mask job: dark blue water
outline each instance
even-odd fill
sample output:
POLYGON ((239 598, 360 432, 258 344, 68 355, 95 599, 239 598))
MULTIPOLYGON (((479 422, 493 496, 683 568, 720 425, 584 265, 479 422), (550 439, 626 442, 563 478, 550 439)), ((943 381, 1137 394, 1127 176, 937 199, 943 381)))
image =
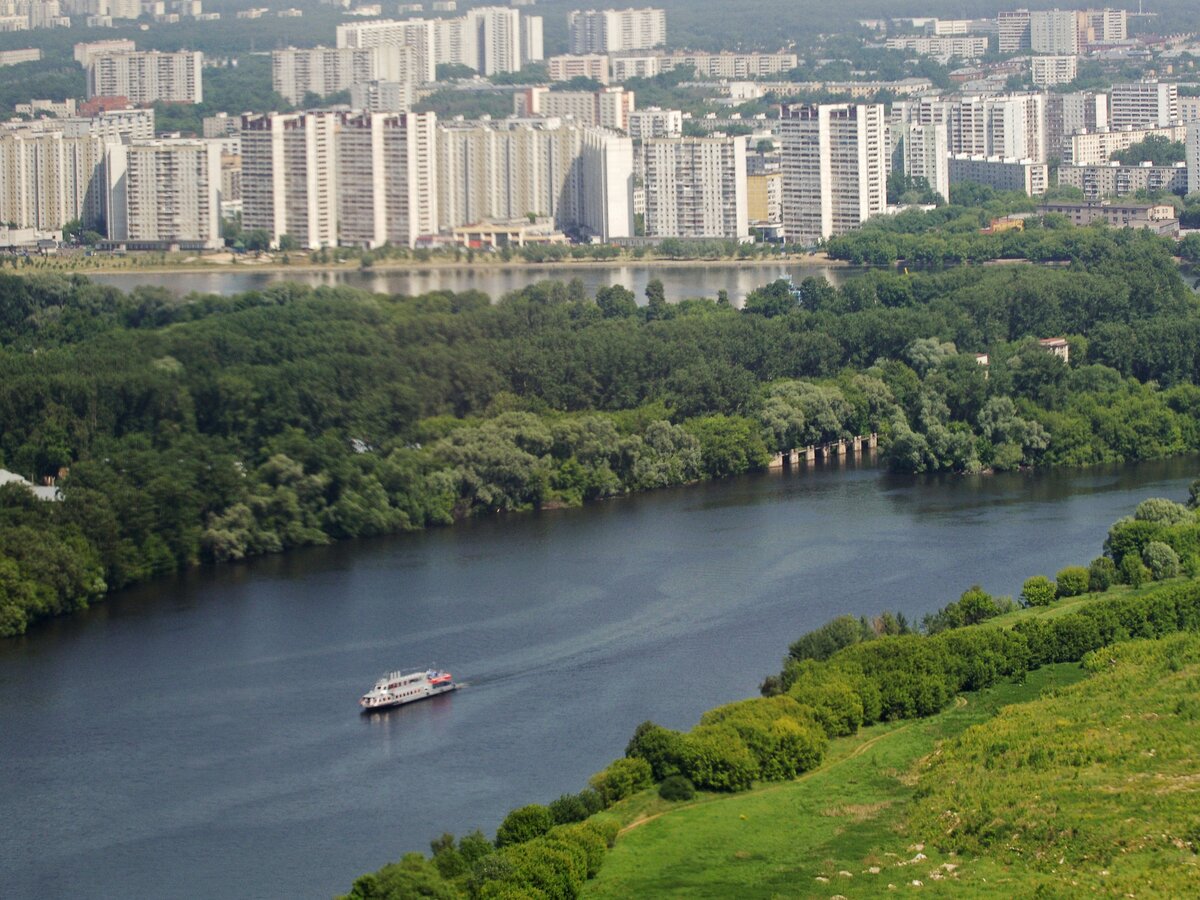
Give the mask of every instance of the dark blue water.
POLYGON ((634 726, 646 718, 686 728, 708 707, 754 694, 762 675, 776 668, 789 640, 836 615, 898 609, 916 619, 979 581, 992 592, 1015 593, 1025 577, 1096 557, 1108 525, 1146 496, 1184 497, 1198 461, 1181 461, 1081 472, 924 480, 890 478, 871 468, 831 468, 798 475, 766 475, 649 494, 574 510, 508 517, 438 531, 318 549, 188 575, 124 593, 93 610, 0 645, 0 897, 325 897, 348 888, 355 876, 416 849, 444 830, 494 829, 508 808, 583 788, 589 775, 620 754, 634 726), (383 669, 436 664, 451 669, 469 689, 371 718, 359 715, 356 699, 383 669))

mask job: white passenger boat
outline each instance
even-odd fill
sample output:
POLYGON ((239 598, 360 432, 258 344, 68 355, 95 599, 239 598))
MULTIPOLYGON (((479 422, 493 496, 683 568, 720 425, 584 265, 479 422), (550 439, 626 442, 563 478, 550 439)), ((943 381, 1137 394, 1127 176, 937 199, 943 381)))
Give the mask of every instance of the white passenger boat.
POLYGON ((383 676, 375 683, 374 687, 360 698, 360 705, 366 711, 401 705, 456 690, 460 686, 454 682, 451 672, 430 669, 412 672, 394 671, 383 676))

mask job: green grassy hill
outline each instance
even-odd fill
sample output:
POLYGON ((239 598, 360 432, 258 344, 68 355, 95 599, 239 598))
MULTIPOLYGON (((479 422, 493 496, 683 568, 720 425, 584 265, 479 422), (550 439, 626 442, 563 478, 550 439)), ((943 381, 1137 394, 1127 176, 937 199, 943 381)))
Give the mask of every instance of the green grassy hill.
POLYGON ((1021 684, 1008 683, 964 696, 949 710, 930 718, 872 726, 832 743, 826 764, 796 780, 732 795, 708 795, 679 806, 641 795, 613 809, 627 824, 602 870, 585 888, 584 897, 861 897, 906 888, 942 896, 1198 896, 1200 889, 1200 636, 1187 634, 1118 645, 1091 655, 1084 666, 1060 663, 1031 672, 1021 684))

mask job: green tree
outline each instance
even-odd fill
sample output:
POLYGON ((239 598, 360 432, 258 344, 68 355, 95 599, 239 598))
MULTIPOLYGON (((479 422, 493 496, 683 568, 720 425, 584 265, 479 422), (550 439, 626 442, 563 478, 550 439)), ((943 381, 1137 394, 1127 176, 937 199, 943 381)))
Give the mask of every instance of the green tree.
POLYGON ((1039 575, 1026 579, 1022 586, 1021 599, 1025 606, 1030 607, 1050 605, 1054 601, 1057 592, 1055 584, 1045 576, 1039 575))
POLYGON ((550 811, 547 807, 537 804, 530 804, 511 811, 502 822, 497 831, 495 843, 498 849, 514 844, 527 842, 548 832, 554 824, 550 811))
POLYGON ((1080 566, 1070 566, 1059 571, 1056 576, 1056 586, 1057 596, 1062 598, 1080 596, 1088 591, 1090 575, 1088 569, 1080 566))

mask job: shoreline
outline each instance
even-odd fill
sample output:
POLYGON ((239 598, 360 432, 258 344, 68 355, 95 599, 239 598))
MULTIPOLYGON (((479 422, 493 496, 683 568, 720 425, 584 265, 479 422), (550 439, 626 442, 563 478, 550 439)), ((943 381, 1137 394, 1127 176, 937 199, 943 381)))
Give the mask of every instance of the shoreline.
POLYGON ((437 270, 446 271, 505 271, 544 270, 568 272, 575 269, 597 269, 650 266, 665 269, 703 267, 734 268, 761 268, 775 266, 816 266, 834 268, 854 268, 850 262, 829 258, 823 251, 765 259, 681 259, 620 257, 612 259, 557 260, 549 262, 482 260, 433 259, 420 261, 410 259, 377 261, 365 268, 355 261, 320 263, 241 262, 204 262, 200 260, 189 262, 120 266, 63 264, 33 265, 14 270, 13 274, 59 273, 69 275, 206 274, 238 273, 245 274, 260 272, 270 274, 294 273, 306 275, 325 273, 358 273, 437 270))

